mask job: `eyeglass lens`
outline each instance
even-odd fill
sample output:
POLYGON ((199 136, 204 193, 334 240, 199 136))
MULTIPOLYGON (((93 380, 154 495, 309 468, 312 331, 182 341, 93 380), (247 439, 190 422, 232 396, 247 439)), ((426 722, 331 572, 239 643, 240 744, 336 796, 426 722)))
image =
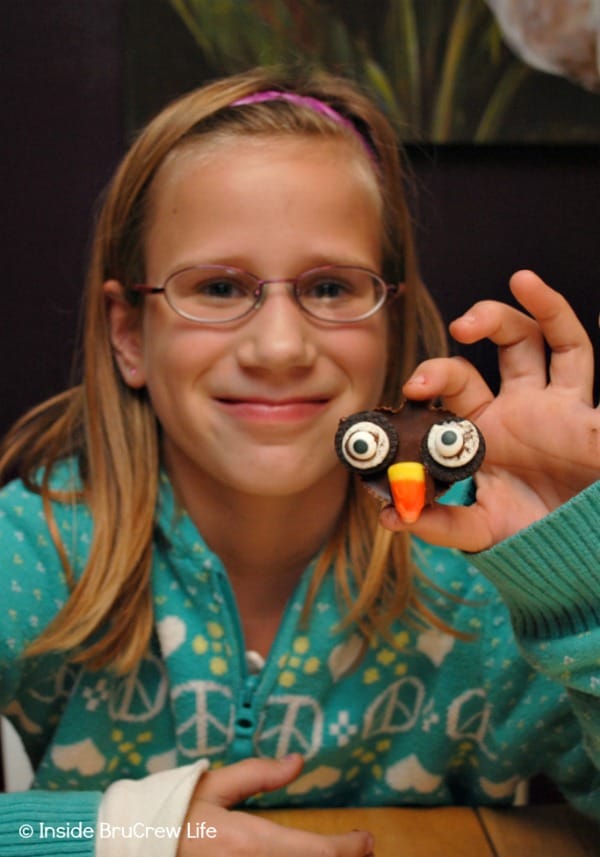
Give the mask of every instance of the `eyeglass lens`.
MULTIPOLYGON (((182 315, 194 320, 222 322, 237 319, 249 312, 259 301, 263 288, 268 288, 268 283, 263 284, 249 273, 223 266, 202 266, 181 271, 171 276, 165 285, 166 297, 173 308, 182 315)), ((375 275, 363 269, 344 266, 328 266, 303 273, 293 281, 295 298, 302 308, 311 315, 322 320, 339 321, 357 320, 371 313, 385 301, 386 285, 375 275)))

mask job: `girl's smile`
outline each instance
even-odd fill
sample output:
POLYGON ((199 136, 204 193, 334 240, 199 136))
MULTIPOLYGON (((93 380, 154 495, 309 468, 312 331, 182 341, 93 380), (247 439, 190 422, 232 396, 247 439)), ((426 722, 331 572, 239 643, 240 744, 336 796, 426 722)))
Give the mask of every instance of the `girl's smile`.
POLYGON ((306 419, 313 419, 326 407, 328 399, 320 397, 301 397, 282 399, 281 400, 247 396, 243 398, 222 398, 218 400, 226 412, 231 414, 234 419, 243 420, 256 423, 272 424, 285 423, 296 423, 306 419))

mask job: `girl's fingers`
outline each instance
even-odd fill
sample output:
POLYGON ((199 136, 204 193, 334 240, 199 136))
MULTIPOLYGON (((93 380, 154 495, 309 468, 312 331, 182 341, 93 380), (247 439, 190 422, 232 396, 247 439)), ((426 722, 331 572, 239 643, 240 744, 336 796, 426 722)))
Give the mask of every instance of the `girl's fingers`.
MULTIPOLYGON (((410 532, 427 542, 443 547, 456 548, 470 553, 482 551, 492 546, 496 540, 490 530, 486 516, 482 509, 476 505, 467 507, 437 504, 424 509, 416 523, 410 526, 410 532)), ((380 522, 382 526, 394 532, 403 531, 407 529, 392 506, 387 506, 380 513, 380 522)))
POLYGON ((516 309, 502 303, 490 300, 478 302, 464 315, 450 324, 450 331, 454 338, 467 345, 486 338, 498 346, 498 363, 503 389, 514 388, 519 385, 525 384, 542 390, 547 384, 547 369, 543 335, 538 324, 535 320, 516 309))
MULTIPOLYGON (((372 857, 374 846, 374 837, 368 830, 356 830, 343 833, 325 834, 284 826, 278 821, 277 814, 271 814, 269 810, 262 810, 256 814, 238 810, 230 815, 231 821, 242 823, 245 835, 242 848, 243 854, 270 855, 286 855, 286 857, 322 857, 326 855, 333 857, 372 857), (247 845, 254 840, 254 848, 247 845)), ((214 852, 220 856, 231 853, 231 849, 220 848, 214 852)))
POLYGON ((532 271, 523 270, 513 275, 510 282, 510 288, 516 298, 536 319, 551 350, 550 371, 551 386, 582 393, 585 401, 591 402, 592 394, 594 366, 593 348, 586 331, 568 302, 562 295, 551 288, 532 271))
POLYGON ((510 284, 513 294, 531 316, 497 301, 482 301, 476 304, 464 315, 450 325, 451 334, 460 342, 468 344, 487 338, 499 346, 499 363, 503 389, 523 383, 541 390, 547 385, 548 371, 553 388, 577 394, 586 402, 591 402, 594 366, 593 349, 585 330, 565 298, 547 285, 532 271, 518 271, 511 279, 510 284), (546 365, 544 340, 551 349, 550 365, 546 365))
MULTIPOLYGON (((322 855, 331 855, 331 857, 373 857, 374 837, 369 832, 356 830, 351 832, 339 834, 320 834, 298 830, 287 830, 287 836, 281 840, 281 850, 276 853, 286 854, 290 857, 322 857, 322 855)), ((269 854, 275 853, 269 849, 269 854)))
POLYGON ((410 399, 422 400, 439 397, 443 399, 445 407, 464 417, 475 418, 494 398, 487 384, 477 370, 466 360, 460 357, 436 358, 422 362, 403 386, 403 392, 410 399))
POLYGON ((249 758, 228 766, 210 771, 199 780, 193 797, 225 806, 233 806, 259 792, 272 791, 288 784, 299 775, 303 764, 302 757, 298 754, 293 754, 282 759, 249 758))

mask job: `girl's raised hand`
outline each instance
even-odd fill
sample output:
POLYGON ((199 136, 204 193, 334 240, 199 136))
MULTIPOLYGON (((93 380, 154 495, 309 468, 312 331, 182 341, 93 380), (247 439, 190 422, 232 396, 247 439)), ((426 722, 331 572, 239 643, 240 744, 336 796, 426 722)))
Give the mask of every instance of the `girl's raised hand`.
POLYGON ((203 822, 216 830, 212 838, 194 839, 182 835, 176 857, 268 857, 367 857, 372 856, 373 838, 365 831, 354 831, 340 835, 322 835, 284 827, 250 813, 226 809, 254 794, 283 787, 297 777, 302 767, 302 757, 296 754, 281 760, 253 758, 207 773, 200 778, 191 799, 184 825, 194 831, 203 822))
MULTIPOLYGON (((542 517, 600 478, 600 411, 593 404, 594 353, 587 334, 566 300, 531 271, 517 272, 510 280, 511 292, 530 315, 495 301, 481 301, 450 325, 451 334, 459 342, 469 344, 488 338, 498 346, 501 387, 496 398, 475 368, 462 358, 435 359, 423 362, 403 387, 406 397, 419 400, 442 397, 445 407, 477 423, 486 440, 486 458, 476 477, 476 503, 466 508, 439 504, 425 509, 411 531, 432 543, 474 551, 484 550, 542 517), (550 349, 550 359, 546 358, 545 343, 550 349)), ((391 506, 382 511, 381 524, 392 530, 406 529, 391 506)))

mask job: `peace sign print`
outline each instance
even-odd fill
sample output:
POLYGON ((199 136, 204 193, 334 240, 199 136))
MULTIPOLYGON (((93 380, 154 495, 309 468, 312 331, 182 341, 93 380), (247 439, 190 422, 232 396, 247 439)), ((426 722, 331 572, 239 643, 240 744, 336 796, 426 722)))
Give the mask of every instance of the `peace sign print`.
POLYGON ((363 738, 378 734, 391 734, 408 731, 413 727, 417 720, 422 707, 425 696, 425 687, 422 681, 412 677, 408 677, 394 683, 384 692, 378 696, 367 710, 365 716, 363 738))
POLYGON ((314 756, 322 744, 323 714, 320 706, 311 696, 284 694, 271 696, 266 702, 257 729, 258 737, 255 743, 258 755, 279 758, 293 752, 300 752, 306 760, 314 756), (276 724, 264 730, 265 724, 270 720, 276 724))
POLYGON ((151 719, 163 708, 167 694, 167 682, 166 669, 159 657, 150 653, 141 661, 133 671, 116 684, 109 703, 109 711, 113 719, 128 722, 145 722, 151 719))
POLYGON ((172 694, 175 712, 178 748, 183 755, 189 758, 197 758, 203 756, 212 756, 223 752, 233 738, 234 728, 235 708, 232 701, 232 691, 228 686, 209 681, 192 680, 175 687, 172 694))

